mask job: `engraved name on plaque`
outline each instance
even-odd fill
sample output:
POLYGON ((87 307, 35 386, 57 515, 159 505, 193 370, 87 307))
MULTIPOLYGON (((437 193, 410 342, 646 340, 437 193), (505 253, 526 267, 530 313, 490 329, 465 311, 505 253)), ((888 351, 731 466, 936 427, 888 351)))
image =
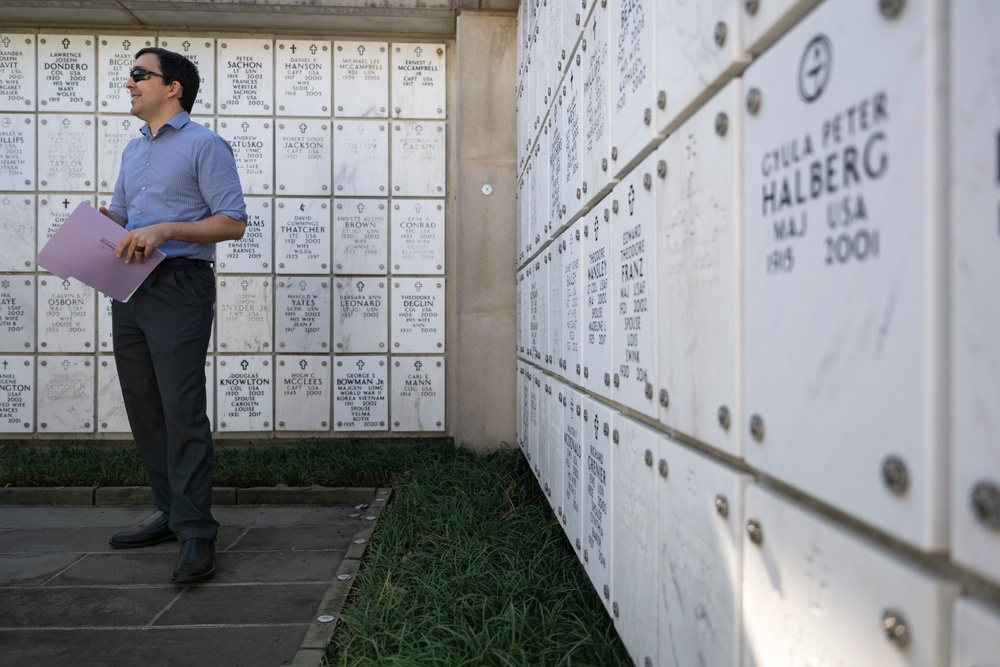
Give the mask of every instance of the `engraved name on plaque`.
POLYGON ((98 190, 102 192, 113 192, 121 162, 122 152, 128 142, 137 137, 141 136, 140 129, 144 125, 142 121, 130 116, 101 116, 98 123, 98 190))
POLYGON ((446 97, 445 92, 446 70, 446 46, 442 43, 398 43, 393 45, 392 54, 392 90, 393 118, 444 118, 446 114, 446 97))
MULTIPOLYGON (((584 398, 582 402, 584 411, 583 433, 584 437, 583 454, 586 460, 586 471, 584 475, 583 550, 584 568, 596 590, 602 591, 611 584, 610 578, 612 537, 611 514, 614 510, 612 492, 611 447, 610 421, 618 414, 592 399, 584 398)), ((610 611, 610 599, 602 597, 602 601, 610 611)))
POLYGON ((248 220, 242 239, 223 242, 217 245, 218 273, 270 273, 273 265, 273 206, 270 198, 256 197, 245 197, 248 220))
POLYGON ((278 121, 275 138, 277 155, 276 175, 277 193, 284 195, 323 195, 329 193, 330 187, 331 140, 329 123, 317 120, 297 119, 289 119, 278 121))
POLYGON ((35 350, 35 314, 36 310, 35 279, 34 275, 1 275, 0 280, 0 352, 30 352, 35 350))
POLYGON ((656 20, 657 4, 652 2, 634 2, 623 5, 620 11, 610 12, 610 42, 612 46, 610 56, 610 141, 612 146, 609 170, 620 177, 628 166, 657 136, 651 120, 655 96, 654 83, 656 20))
POLYGON ((96 75, 94 37, 89 35, 43 34, 38 36, 38 56, 39 66, 37 70, 40 111, 94 111, 96 75))
POLYGON ((34 35, 14 33, 0 33, 0 110, 9 111, 27 111, 35 109, 35 95, 36 49, 34 35))
POLYGON ((389 148, 388 121, 380 120, 341 120, 334 125, 334 139, 333 170, 336 196, 384 196, 388 194, 389 148))
POLYGON ((93 352, 95 348, 96 310, 96 290, 76 280, 62 280, 54 276, 41 276, 38 283, 38 345, 41 352, 93 352))
POLYGON ((612 397, 611 378, 613 332, 612 320, 613 268, 614 264, 611 257, 611 231, 604 214, 609 213, 611 202, 606 200, 584 218, 581 252, 584 293, 581 297, 581 354, 583 362, 583 385, 589 390, 607 398, 612 397))
POLYGON ((330 208, 327 200, 311 199, 277 199, 275 234, 275 260, 277 264, 277 272, 281 274, 328 274, 330 259, 330 208))
POLYGON ((298 41, 277 40, 276 45, 276 102, 279 113, 287 113, 299 116, 330 116, 332 80, 331 61, 331 43, 327 41, 306 40, 298 41))
POLYGON ((4 210, 4 243, 0 244, 0 271, 31 271, 34 265, 36 234, 35 211, 35 195, 0 195, 0 210, 4 210))
POLYGON ((278 279, 275 292, 275 338, 278 352, 328 352, 330 336, 330 302, 331 294, 329 278, 313 277, 287 277, 278 279))
POLYGON ((389 90, 388 75, 389 61, 388 44, 383 42, 346 42, 336 41, 334 49, 334 83, 335 115, 339 117, 388 117, 388 94, 389 90))
POLYGON ((445 292, 444 283, 441 278, 426 277, 424 278, 397 278, 393 280, 391 320, 392 324, 392 352, 444 352, 444 304, 445 292))
POLYGON ((265 352, 271 350, 272 308, 272 294, 270 278, 263 276, 224 276, 218 281, 217 312, 217 323, 220 352, 265 352))
POLYGON ((115 360, 111 355, 100 355, 97 367, 97 432, 102 433, 129 433, 130 429, 120 385, 115 360))
POLYGON ((273 371, 270 356, 227 356, 218 358, 216 372, 217 384, 216 389, 218 429, 223 432, 237 431, 248 432, 270 431, 273 423, 273 371))
POLYGON ((237 115, 271 115, 273 111, 273 53, 271 40, 251 39, 226 39, 218 41, 218 70, 220 74, 218 81, 218 97, 219 113, 237 115))
POLYGON ((581 243, 583 221, 578 219, 562 236, 563 260, 562 264, 564 287, 563 295, 564 299, 563 318, 565 330, 563 338, 564 346, 561 366, 563 377, 574 382, 580 383, 581 367, 582 332, 581 243))
POLYGON ((388 431, 388 365, 386 356, 336 356, 334 374, 335 378, 334 409, 335 431, 388 431))
POLYGON ((39 190, 50 191, 93 191, 96 178, 94 157, 96 150, 96 126, 93 118, 80 115, 40 114, 38 124, 39 190))
POLYGON ((97 99, 100 100, 98 109, 102 112, 125 113, 130 110, 130 93, 125 85, 135 60, 134 56, 140 49, 153 46, 153 40, 148 37, 132 35, 100 35, 98 39, 98 74, 97 99))
POLYGON ((181 54, 193 62, 199 70, 200 82, 199 91, 192 110, 192 114, 214 113, 215 107, 216 57, 215 50, 215 39, 201 35, 196 37, 172 36, 161 36, 159 46, 181 54))
POLYGON ((440 200, 396 200, 393 205, 390 217, 391 235, 391 263, 393 272, 399 274, 443 274, 445 263, 445 215, 444 202, 440 200))
POLYGON ((596 201, 606 192, 611 183, 612 167, 604 168, 605 164, 611 165, 610 144, 609 110, 611 95, 610 87, 609 16, 613 12, 598 3, 584 32, 584 38, 588 43, 582 67, 583 82, 582 101, 583 132, 585 141, 582 159, 582 203, 586 205, 596 201))
POLYGON ((4 356, 0 358, 0 433, 30 433, 34 423, 35 386, 34 357, 4 356))
POLYGON ((272 193, 274 148, 271 120, 247 118, 227 118, 218 122, 218 133, 229 142, 232 147, 244 194, 268 194, 272 193))
POLYGON ((397 432, 434 431, 443 431, 445 414, 445 378, 444 357, 425 356, 423 357, 395 357, 392 362, 391 375, 392 396, 390 405, 392 430, 397 432))
POLYGON ((39 433, 92 433, 94 421, 94 403, 95 373, 93 357, 71 356, 43 356, 38 360, 37 399, 37 420, 39 433))
POLYGON ((277 356, 277 363, 275 398, 276 431, 330 431, 330 362, 328 357, 306 356, 277 356))
POLYGON ((445 122, 425 121, 394 121, 392 125, 392 143, 391 176, 393 194, 397 196, 444 196, 446 181, 446 126, 445 122))
POLYGON ((386 352, 388 344, 387 338, 388 310, 388 290, 387 279, 380 278, 360 277, 338 277, 334 284, 334 338, 335 352, 359 353, 364 352, 386 352))
POLYGON ((0 190, 15 191, 27 191, 34 190, 36 162, 35 127, 35 118, 28 114, 2 114, 0 118, 0 190))
POLYGON ((335 204, 334 217, 333 255, 335 274, 377 274, 385 275, 387 271, 387 245, 388 205, 386 200, 338 199, 335 204))

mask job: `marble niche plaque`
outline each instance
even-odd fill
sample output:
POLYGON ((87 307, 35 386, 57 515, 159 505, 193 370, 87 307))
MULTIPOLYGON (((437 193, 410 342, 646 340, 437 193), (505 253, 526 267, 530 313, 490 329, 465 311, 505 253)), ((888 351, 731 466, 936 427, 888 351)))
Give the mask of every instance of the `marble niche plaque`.
POLYGON ((97 38, 98 49, 97 62, 98 75, 96 99, 100 100, 98 110, 102 112, 119 113, 128 113, 130 109, 130 94, 125 85, 128 78, 128 73, 132 70, 135 60, 134 54, 143 48, 154 46, 152 39, 147 36, 125 35, 102 35, 97 38))
POLYGON ((444 273, 445 261, 445 209, 443 200, 394 200, 391 214, 391 262, 393 272, 399 274, 439 275, 444 273))
MULTIPOLYGON (((37 245, 40 250, 62 225, 82 198, 79 194, 50 193, 40 197, 38 201, 37 245)), ((95 197, 83 197, 82 200, 93 205, 95 197)))
POLYGON ((275 234, 275 258, 278 274, 328 274, 330 259, 330 208, 327 200, 313 199, 277 199, 275 234))
POLYGON ((95 88, 97 75, 96 68, 95 38, 91 35, 41 34, 38 38, 38 80, 39 110, 58 112, 77 112, 94 111, 95 88))
POLYGON ((330 181, 331 143, 329 122, 312 119, 295 119, 287 118, 278 120, 275 133, 276 167, 275 173, 277 193, 283 195, 324 195, 330 192, 330 181))
POLYGON ((583 368, 582 383, 588 390, 610 399, 612 391, 613 336, 614 330, 612 313, 615 287, 614 263, 612 256, 611 230, 609 226, 611 201, 606 200, 583 218, 581 254, 582 285, 585 293, 581 295, 581 353, 583 368))
POLYGON ((333 178, 336 196, 386 196, 388 192, 389 160, 389 122, 384 120, 339 120, 334 127, 333 178))
POLYGON ((97 125, 98 133, 98 190, 102 192, 113 193, 121 161, 122 153, 126 145, 134 138, 141 136, 140 129, 144 123, 133 116, 101 116, 97 125))
POLYGON ((609 169, 616 177, 622 177, 631 164, 635 163, 646 147, 659 138, 651 121, 656 99, 655 78, 656 16, 659 3, 651 2, 624 3, 621 10, 610 12, 610 98, 609 102, 611 157, 609 169))
POLYGON ((227 118, 218 122, 218 133, 229 142, 233 150, 244 194, 271 194, 274 177, 273 169, 274 147, 272 131, 272 124, 271 120, 248 118, 227 118))
POLYGON ((276 351, 283 353, 329 352, 330 335, 330 279, 326 277, 282 277, 277 280, 275 292, 275 331, 276 351))
POLYGON ((113 351, 112 319, 112 298, 106 295, 99 293, 97 295, 97 333, 98 341, 97 346, 99 352, 109 352, 113 351))
POLYGON ((581 273, 582 268, 581 257, 583 219, 577 221, 561 235, 560 250, 563 256, 562 262, 563 288, 562 296, 564 300, 562 321, 564 329, 563 340, 563 348, 560 365, 563 377, 576 383, 581 384, 582 348, 582 313, 583 303, 581 299, 583 293, 581 273))
MULTIPOLYGON (((206 409, 207 416, 211 424, 213 432, 217 430, 215 427, 216 421, 215 417, 216 409, 216 386, 215 357, 210 354, 206 359, 205 366, 206 409)), ((214 348, 210 345, 209 349, 210 351, 214 348)))
POLYGON ((0 119, 0 190, 13 191, 28 191, 34 189, 36 164, 35 119, 31 114, 1 114, 0 119))
POLYGON ((0 352, 31 352, 35 350, 35 316, 36 310, 35 275, 18 275, 0 275, 0 352))
POLYGON ((34 425, 35 386, 34 358, 21 356, 2 356, 0 360, 0 433, 31 433, 34 425))
POLYGON ((331 59, 331 45, 330 41, 304 40, 277 40, 275 56, 276 64, 276 102, 279 114, 287 113, 299 116, 330 116, 332 82, 331 59))
POLYGON ((576 64, 575 58, 568 61, 567 69, 560 92, 558 114, 563 117, 559 124, 562 129, 562 142, 565 154, 562 170, 560 200, 566 208, 565 219, 573 219, 582 206, 582 159, 585 142, 583 116, 584 108, 583 89, 584 77, 582 66, 576 64))
POLYGON ((343 276, 336 279, 334 285, 334 352, 341 353, 385 352, 388 346, 387 329, 389 316, 388 307, 388 286, 386 278, 379 278, 358 276, 352 277, 343 276))
POLYGON ((74 279, 63 280, 51 275, 39 276, 38 287, 38 342, 39 352, 93 352, 95 348, 96 328, 96 290, 74 279))
POLYGON ((545 317, 548 323, 547 330, 548 339, 545 345, 547 351, 544 360, 546 368, 558 376, 562 370, 560 359, 564 351, 564 344, 563 339, 565 328, 563 320, 565 301, 563 297, 564 281, 562 262, 563 254, 560 250, 560 245, 558 241, 549 246, 545 251, 545 255, 549 268, 547 311, 545 317))
POLYGON ((564 392, 563 438, 561 442, 564 456, 563 473, 563 505, 562 527, 578 558, 582 561, 583 499, 583 490, 585 470, 585 462, 582 456, 584 439, 582 429, 583 425, 582 414, 582 393, 568 387, 564 392))
POLYGON ((443 357, 424 356, 426 357, 393 357, 391 372, 391 414, 392 430, 399 432, 430 431, 443 431, 445 427, 445 370, 443 357))
POLYGON ((38 124, 39 191, 94 191, 96 178, 94 157, 96 152, 96 126, 93 118, 79 115, 40 114, 38 124))
POLYGON ((192 110, 193 115, 205 113, 214 113, 215 107, 216 58, 215 49, 215 39, 201 35, 196 37, 174 36, 161 36, 159 46, 181 54, 193 62, 198 68, 200 79, 199 91, 192 110))
POLYGON ((130 433, 130 427, 126 413, 114 357, 109 355, 99 355, 97 366, 97 433, 130 433))
POLYGON ((219 113, 230 115, 271 115, 273 111, 274 87, 272 42, 268 39, 221 39, 218 43, 218 54, 217 69, 220 74, 218 81, 218 97, 219 113))
POLYGON ((335 356, 334 431, 388 431, 388 357, 384 356, 335 356))
POLYGON ((443 278, 426 278, 397 278, 393 280, 391 321, 392 325, 392 352, 412 353, 444 352, 445 328, 445 287, 443 278))
POLYGON ((95 373, 93 357, 75 356, 44 356, 39 358, 36 390, 38 433, 92 433, 94 429, 94 403, 95 373))
POLYGON ((334 49, 334 81, 335 115, 339 117, 388 117, 389 67, 388 44, 383 42, 346 42, 336 41, 334 49))
POLYGON ((328 357, 306 356, 293 356, 279 355, 277 359, 275 399, 276 431, 330 431, 330 363, 328 357))
POLYGON ((271 199, 262 197, 245 197, 248 220, 243 237, 239 240, 232 240, 217 244, 216 252, 218 273, 271 273, 273 264, 273 205, 271 199))
POLYGON ((216 394, 218 429, 222 432, 250 432, 271 431, 273 422, 273 370, 270 356, 255 355, 253 356, 233 356, 219 357, 217 361, 216 378, 216 394))
POLYGON ((4 241, 0 246, 0 271, 29 271, 33 269, 36 250, 35 195, 8 195, 0 195, 0 210, 4 210, 4 241))
POLYGON ((30 34, 10 33, 0 33, 0 110, 9 111, 26 111, 35 110, 35 87, 36 57, 35 36, 30 34))
POLYGON ((243 276, 227 275, 218 279, 217 296, 217 312, 216 319, 218 330, 219 350, 223 352, 266 352, 272 350, 272 299, 271 278, 264 276, 243 276))
POLYGON ((446 123, 431 121, 395 121, 392 125, 392 134, 391 177, 393 194, 397 196, 432 197, 445 196, 446 184, 446 123))
POLYGON ((585 461, 585 470, 583 476, 583 556, 584 568, 595 589, 602 593, 600 597, 607 610, 611 611, 611 597, 618 597, 611 585, 614 499, 612 489, 614 472, 611 456, 612 439, 611 432, 611 422, 619 414, 587 396, 583 400, 583 454, 585 461), (602 594, 607 586, 610 594, 607 598, 602 594))
POLYGON ((384 200, 337 199, 334 207, 333 226, 333 250, 334 272, 338 274, 366 274, 385 275, 387 271, 387 248, 388 202, 384 200))
POLYGON ((393 118, 446 118, 446 79, 447 51, 444 43, 395 43, 392 49, 392 73, 391 86, 392 90, 393 118))
POLYGON ((591 205, 607 192, 612 183, 611 177, 610 110, 610 102, 613 96, 610 87, 610 66, 609 25, 611 10, 598 3, 583 34, 588 46, 584 52, 583 71, 582 111, 584 140, 582 159, 582 193, 581 202, 585 205, 591 205))

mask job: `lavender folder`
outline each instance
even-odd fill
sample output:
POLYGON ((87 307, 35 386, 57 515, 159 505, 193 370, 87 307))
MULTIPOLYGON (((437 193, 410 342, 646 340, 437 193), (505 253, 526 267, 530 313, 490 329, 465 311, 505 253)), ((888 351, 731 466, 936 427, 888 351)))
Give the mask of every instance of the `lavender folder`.
POLYGON ((115 258, 115 250, 126 233, 125 229, 86 203, 81 202, 38 254, 36 263, 62 279, 75 278, 118 301, 127 301, 165 256, 161 251, 154 250, 151 256, 140 263, 136 262, 125 264, 122 258, 115 258))

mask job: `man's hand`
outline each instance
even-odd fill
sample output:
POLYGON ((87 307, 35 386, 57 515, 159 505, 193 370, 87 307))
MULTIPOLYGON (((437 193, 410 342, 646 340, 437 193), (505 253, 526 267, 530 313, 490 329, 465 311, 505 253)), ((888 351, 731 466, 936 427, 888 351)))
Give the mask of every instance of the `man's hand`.
POLYGON ((129 264, 134 260, 141 264, 143 260, 151 256, 153 250, 162 245, 169 238, 166 233, 170 223, 161 223, 129 231, 119 244, 116 250, 116 258, 124 258, 124 263, 129 264))

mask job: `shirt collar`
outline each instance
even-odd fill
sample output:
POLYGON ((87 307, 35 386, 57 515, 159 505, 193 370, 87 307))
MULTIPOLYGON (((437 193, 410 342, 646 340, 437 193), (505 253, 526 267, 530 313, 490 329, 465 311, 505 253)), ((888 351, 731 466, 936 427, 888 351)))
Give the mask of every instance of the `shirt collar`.
MULTIPOLYGON (((176 130, 179 130, 191 121, 189 113, 185 111, 182 111, 163 124, 161 128, 169 126, 176 130)), ((150 127, 148 123, 145 123, 140 130, 143 135, 147 136, 151 136, 150 127)))

